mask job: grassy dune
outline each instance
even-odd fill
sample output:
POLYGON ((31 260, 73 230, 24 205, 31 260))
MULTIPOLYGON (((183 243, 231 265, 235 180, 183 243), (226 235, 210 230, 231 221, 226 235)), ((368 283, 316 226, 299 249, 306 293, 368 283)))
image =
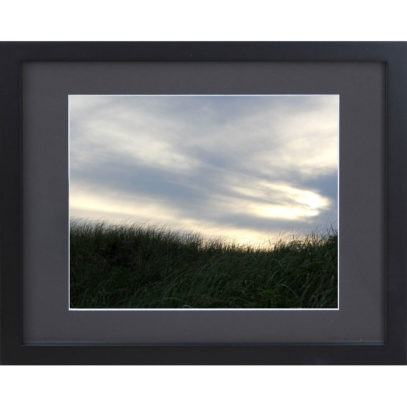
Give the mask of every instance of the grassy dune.
POLYGON ((206 242, 196 235, 181 236, 171 232, 154 228, 116 226, 111 227, 101 224, 72 223, 71 228, 71 275, 71 307, 77 308, 333 308, 337 307, 337 233, 329 233, 323 236, 310 236, 304 239, 281 242, 266 250, 226 244, 218 241, 206 242))

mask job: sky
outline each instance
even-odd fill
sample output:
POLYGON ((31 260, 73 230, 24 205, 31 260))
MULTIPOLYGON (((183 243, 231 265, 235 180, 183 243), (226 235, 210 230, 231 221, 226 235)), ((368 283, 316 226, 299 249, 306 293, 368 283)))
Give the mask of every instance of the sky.
POLYGON ((156 95, 152 96, 132 95, 69 95, 70 176, 70 219, 89 221, 103 221, 110 224, 131 224, 162 227, 182 233, 198 233, 208 239, 220 239, 244 245, 263 246, 284 239, 303 236, 310 233, 322 233, 333 227, 337 229, 339 113, 339 95, 156 95))

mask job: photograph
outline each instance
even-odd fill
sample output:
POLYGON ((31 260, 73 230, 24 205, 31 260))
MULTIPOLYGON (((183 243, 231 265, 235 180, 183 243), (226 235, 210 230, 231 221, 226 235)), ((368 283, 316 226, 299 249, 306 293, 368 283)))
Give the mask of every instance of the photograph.
POLYGON ((69 94, 68 99, 69 172, 69 298, 71 310, 188 310, 339 309, 338 288, 338 234, 340 97, 336 94, 134 95, 69 94))

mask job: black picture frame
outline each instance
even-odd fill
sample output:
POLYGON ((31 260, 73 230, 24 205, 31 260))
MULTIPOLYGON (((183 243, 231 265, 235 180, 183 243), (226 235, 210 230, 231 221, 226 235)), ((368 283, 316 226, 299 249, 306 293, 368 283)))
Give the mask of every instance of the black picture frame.
POLYGON ((245 364, 406 364, 407 343, 406 339, 407 329, 406 234, 407 229, 406 216, 407 189, 406 184, 407 164, 405 157, 407 148, 407 43, 397 42, 146 42, 6 42, 0 44, 0 130, 1 178, 2 194, 0 216, 1 221, 0 280, 1 363, 8 364, 245 364), (23 63, 30 61, 55 62, 81 62, 150 61, 164 62, 211 61, 230 62, 234 61, 335 62, 383 62, 386 68, 386 180, 384 201, 386 210, 385 285, 385 336, 383 345, 376 345, 360 343, 292 344, 287 343, 255 344, 151 344, 136 345, 100 344, 26 345, 23 340, 23 264, 22 169, 23 165, 22 80, 23 63))

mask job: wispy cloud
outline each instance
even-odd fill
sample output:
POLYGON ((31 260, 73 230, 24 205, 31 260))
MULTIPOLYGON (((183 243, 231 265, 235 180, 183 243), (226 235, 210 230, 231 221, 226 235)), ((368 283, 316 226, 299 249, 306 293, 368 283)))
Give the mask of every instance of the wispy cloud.
POLYGON ((257 244, 275 239, 285 233, 303 234, 336 224, 338 145, 339 119, 338 113, 339 97, 335 95, 307 96, 71 96, 69 100, 70 110, 70 137, 71 157, 70 200, 71 216, 118 222, 131 222, 163 225, 180 230, 199 232, 209 237, 222 237, 240 242, 257 244))

